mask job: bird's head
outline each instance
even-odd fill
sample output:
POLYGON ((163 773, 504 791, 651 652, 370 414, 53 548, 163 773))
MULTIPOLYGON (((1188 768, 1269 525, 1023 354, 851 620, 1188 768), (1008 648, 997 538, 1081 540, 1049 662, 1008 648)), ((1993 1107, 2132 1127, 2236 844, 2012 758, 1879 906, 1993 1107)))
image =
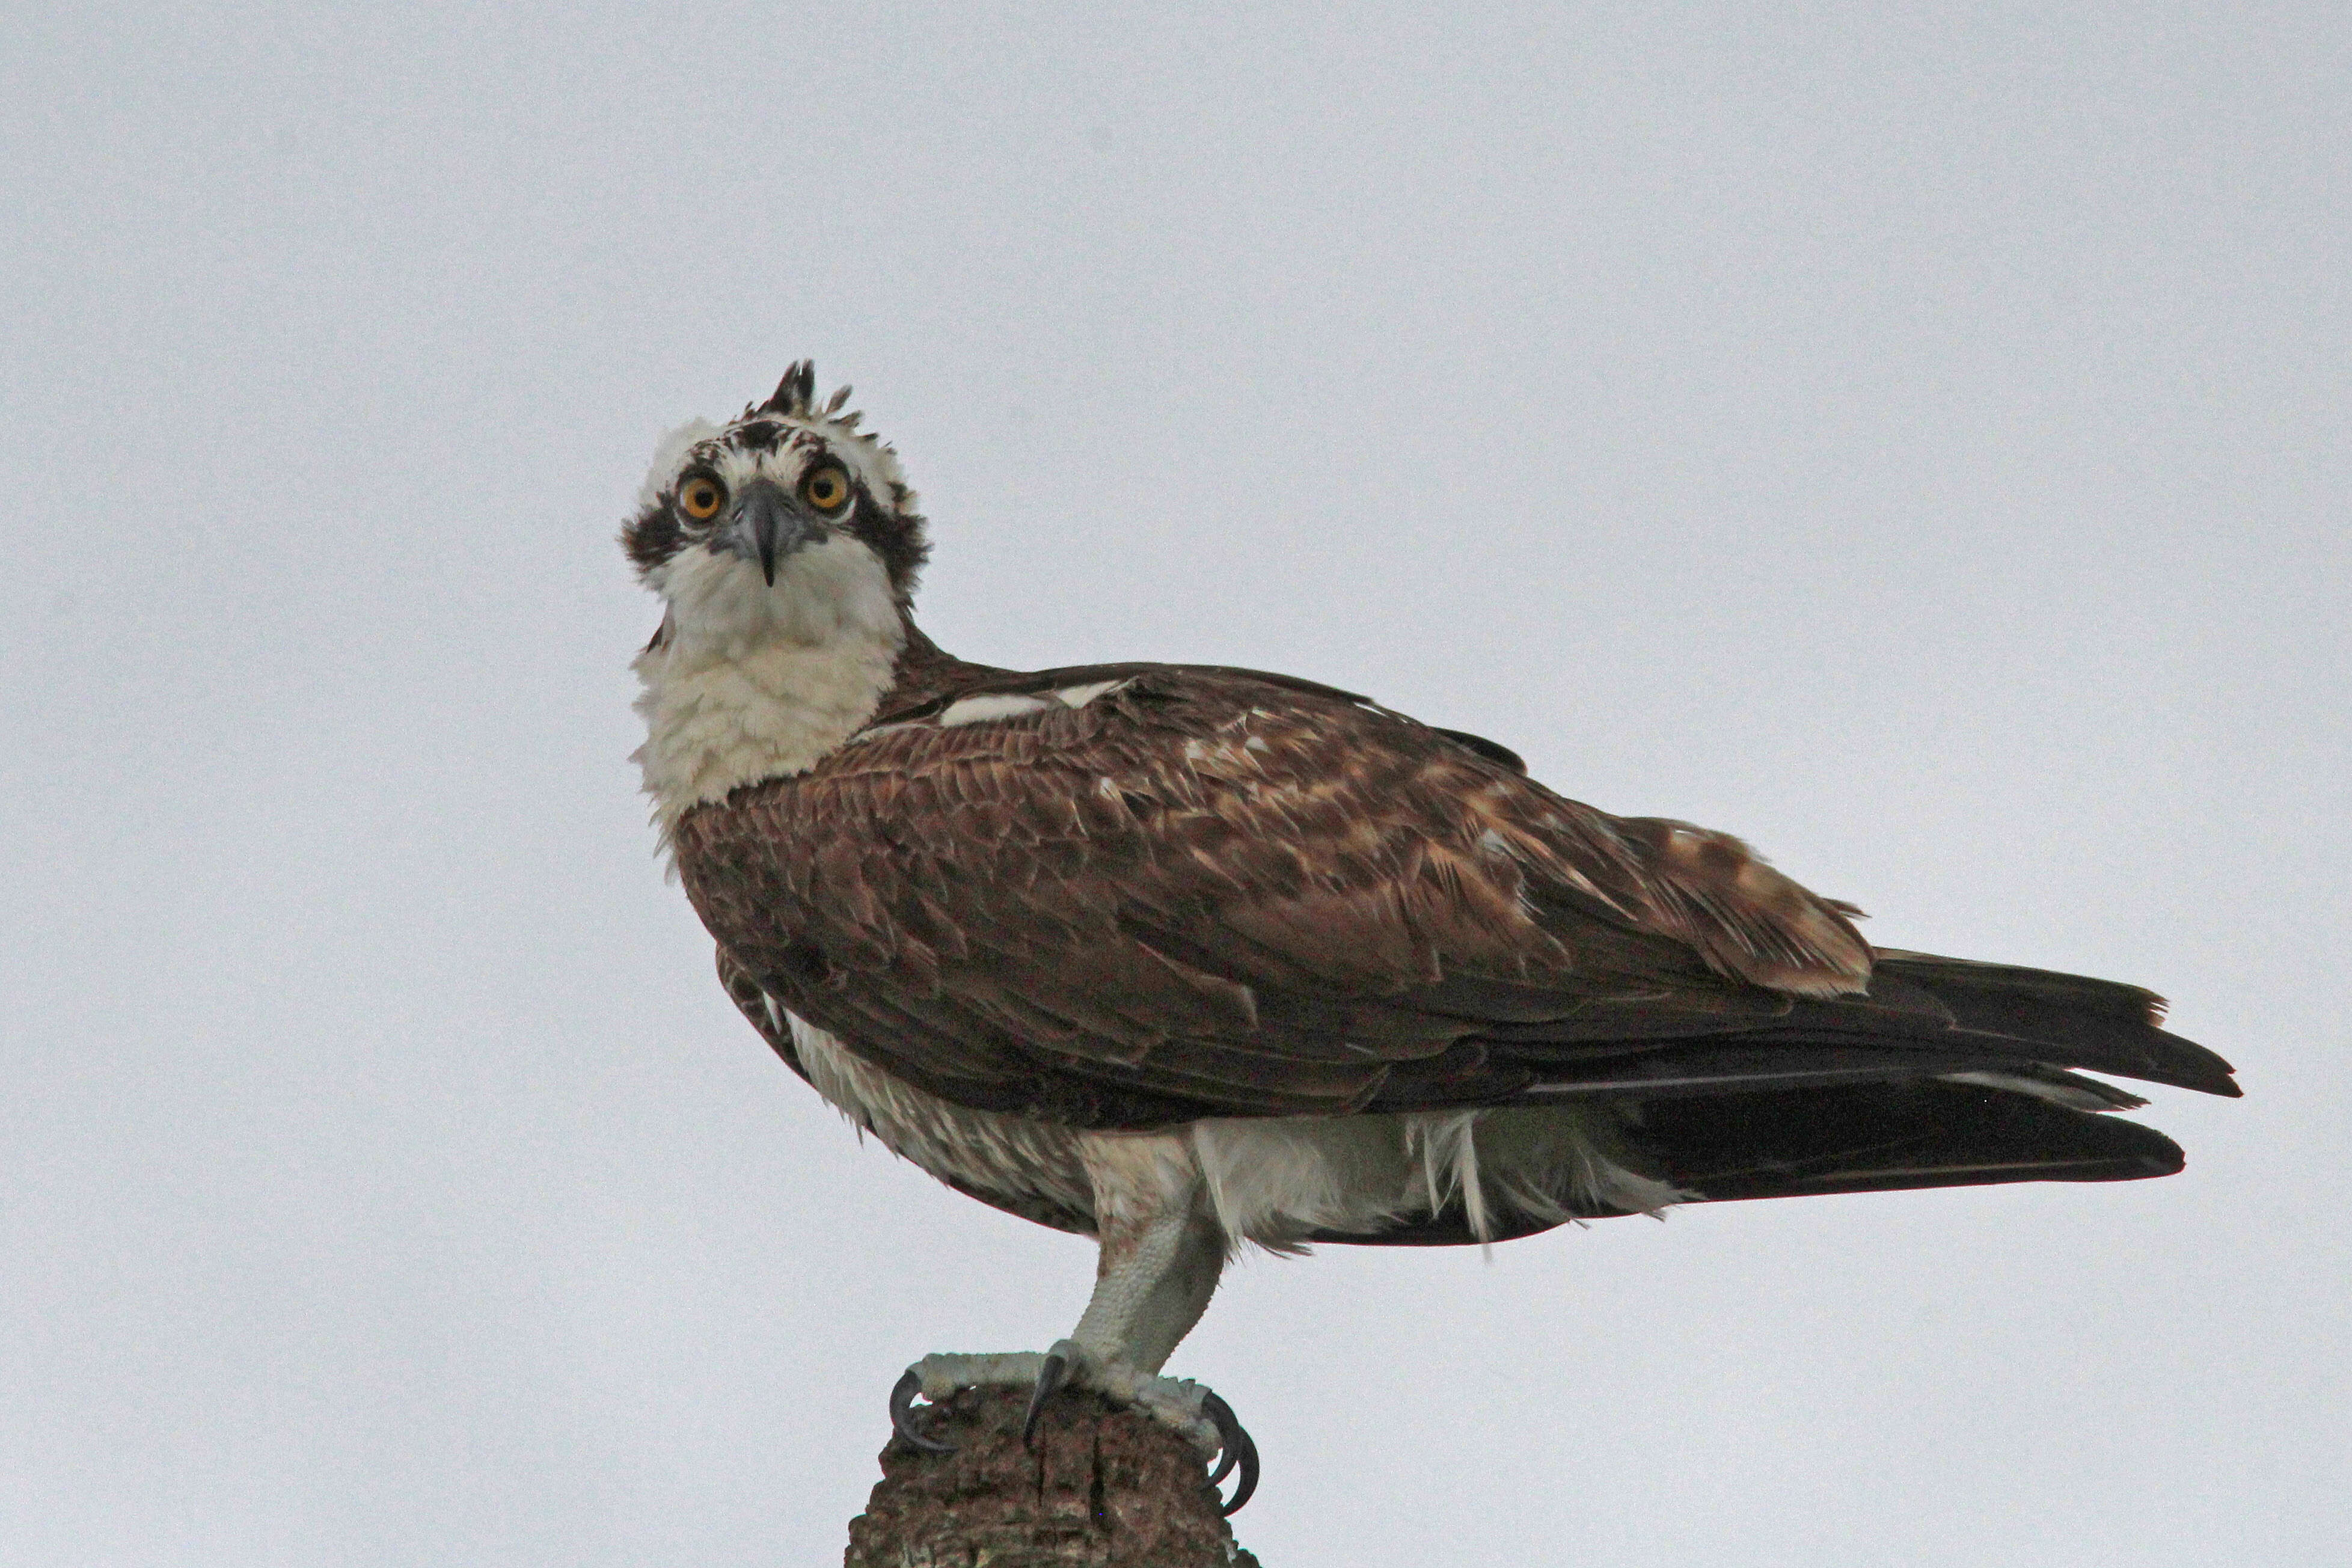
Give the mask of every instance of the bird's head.
POLYGON ((665 438, 641 492, 639 510, 624 527, 620 540, 643 581, 668 603, 667 633, 727 643, 778 636, 795 642, 827 643, 843 631, 898 623, 928 552, 924 523, 892 449, 857 428, 859 415, 842 411, 850 389, 844 386, 821 406, 814 401, 813 367, 804 361, 789 369, 772 395, 722 427, 699 420, 665 438))

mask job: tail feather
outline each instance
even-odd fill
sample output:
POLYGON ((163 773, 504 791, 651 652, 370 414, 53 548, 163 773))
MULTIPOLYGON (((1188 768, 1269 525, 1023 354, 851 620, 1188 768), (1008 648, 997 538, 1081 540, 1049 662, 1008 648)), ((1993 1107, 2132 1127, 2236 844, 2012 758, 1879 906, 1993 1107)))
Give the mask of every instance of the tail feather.
MULTIPOLYGON (((1622 1101, 1617 1134, 1629 1167, 1686 1204, 2046 1181, 2109 1182, 2170 1175, 2184 1168, 2183 1153, 2170 1139, 2144 1125, 2046 1097, 2055 1088, 2102 1104, 2134 1098, 2055 1072, 2019 1078, 2017 1085, 1927 1079, 1622 1101)), ((1588 1219, 1627 1212, 1563 1185, 1543 1206, 1501 1203, 1492 1224, 1479 1228, 1456 1191, 1433 1212, 1395 1216, 1372 1232, 1317 1232, 1309 1241, 1385 1246, 1443 1246, 1506 1240, 1549 1230, 1569 1215, 1588 1219)))
POLYGON ((1933 1080, 1663 1101, 1644 1107, 1636 1139, 1665 1180, 1708 1201, 2039 1181, 2111 1181, 2173 1174, 2184 1167, 2183 1152, 2169 1138, 2142 1124, 1983 1085, 1933 1080))
POLYGON ((2166 1003, 2154 993, 2117 983, 2024 968, 1885 950, 1878 956, 1872 994, 1885 983, 1916 987, 1950 1013, 1952 1034, 2001 1054, 2021 1056, 2051 1066, 2081 1068, 2229 1097, 2241 1096, 2231 1064, 2209 1049, 2160 1028, 2166 1003))
MULTIPOLYGON (((1579 1095, 1707 1095, 1987 1072, 2024 1078, 2077 1068, 2237 1098, 2231 1064, 2205 1047, 2158 1028, 2162 999, 2136 987, 2079 976, 1905 952, 1879 952, 1866 993, 1830 998, 1774 998, 1775 1010, 1685 1009, 1670 1005, 1582 1010, 1567 1017, 1497 1025, 1480 1033, 1495 1066, 1514 1065, 1528 1073, 1519 1092, 1531 1100, 1579 1095)), ((1417 1080, 1400 1070, 1390 1091, 1402 1097, 1417 1080)))

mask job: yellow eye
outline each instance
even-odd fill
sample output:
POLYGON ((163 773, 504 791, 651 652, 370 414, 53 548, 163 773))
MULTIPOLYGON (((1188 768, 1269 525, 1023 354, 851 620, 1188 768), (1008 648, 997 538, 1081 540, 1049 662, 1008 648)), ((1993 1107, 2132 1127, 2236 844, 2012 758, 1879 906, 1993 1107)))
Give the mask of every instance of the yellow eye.
POLYGON ((700 521, 715 516, 726 500, 726 489, 718 480, 708 477, 698 476, 688 479, 681 487, 679 492, 679 507, 691 518, 700 521))
POLYGON ((851 488, 845 472, 838 467, 827 466, 814 469, 802 482, 802 497, 808 504, 822 511, 835 511, 846 505, 851 496, 851 488))

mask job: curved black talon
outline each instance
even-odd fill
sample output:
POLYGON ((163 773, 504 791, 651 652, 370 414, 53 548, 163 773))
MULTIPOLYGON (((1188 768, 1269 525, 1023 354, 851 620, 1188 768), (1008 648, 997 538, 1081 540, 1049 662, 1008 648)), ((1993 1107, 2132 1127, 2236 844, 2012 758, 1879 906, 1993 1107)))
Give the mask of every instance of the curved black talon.
POLYGON ((912 1403, 920 1384, 919 1375, 910 1368, 898 1382, 891 1392, 888 1404, 891 1425, 898 1436, 918 1449, 937 1455, 956 1452, 956 1445, 928 1437, 916 1430, 912 1423, 912 1403))
POLYGON ((1024 1418, 1023 1438, 1024 1447, 1034 1447, 1034 1441, 1044 1408, 1053 1396, 1067 1383, 1071 1370, 1069 1359, 1057 1352, 1049 1352, 1044 1357, 1024 1418))
POLYGON ((1217 1427, 1221 1442, 1217 1466, 1208 1478, 1212 1487, 1219 1486, 1238 1463, 1244 1436, 1229 1405, 1213 1393, 1203 1391, 1202 1408, 1217 1427))
POLYGON ((1229 1517, 1238 1512, 1253 1496, 1260 1479, 1260 1459, 1254 1442, 1244 1431, 1242 1435, 1243 1454, 1240 1465, 1240 1477, 1234 1497, 1220 1509, 1223 1516, 1229 1517))
POLYGON ((1241 1477, 1232 1500, 1222 1506, 1221 1513, 1228 1517, 1238 1511, 1254 1493, 1258 1483, 1260 1468, 1258 1453, 1252 1440, 1226 1401, 1213 1392, 1202 1391, 1202 1409, 1219 1431, 1222 1451, 1219 1464, 1210 1478, 1211 1486, 1218 1485, 1238 1465, 1241 1477))

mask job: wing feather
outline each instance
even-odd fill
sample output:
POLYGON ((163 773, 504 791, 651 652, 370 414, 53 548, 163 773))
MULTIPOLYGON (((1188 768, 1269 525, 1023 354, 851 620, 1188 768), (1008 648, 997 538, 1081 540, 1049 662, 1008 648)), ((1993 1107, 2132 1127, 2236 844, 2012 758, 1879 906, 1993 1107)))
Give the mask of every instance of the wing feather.
POLYGON ((2183 1064, 2129 987, 2084 991, 1911 957, 1876 968, 1844 905, 1812 895, 1728 836, 1664 819, 1613 817, 1544 789, 1504 749, 1434 730, 1328 687, 1214 668, 1117 666, 992 678, 890 713, 808 773, 764 782, 686 815, 675 832, 679 870, 700 914, 746 975, 877 1065, 958 1102, 1101 1126, 1143 1126, 1207 1115, 1318 1113, 1392 1105, 1485 1103, 1636 1080, 1748 1074, 1772 1082, 1838 1082, 1981 1063, 2071 1064, 2212 1087, 2210 1063, 2183 1064), (930 721, 962 697, 1097 686, 1102 691, 981 723, 930 721))

